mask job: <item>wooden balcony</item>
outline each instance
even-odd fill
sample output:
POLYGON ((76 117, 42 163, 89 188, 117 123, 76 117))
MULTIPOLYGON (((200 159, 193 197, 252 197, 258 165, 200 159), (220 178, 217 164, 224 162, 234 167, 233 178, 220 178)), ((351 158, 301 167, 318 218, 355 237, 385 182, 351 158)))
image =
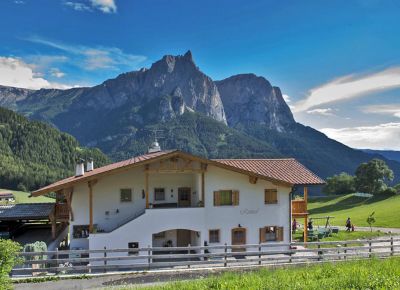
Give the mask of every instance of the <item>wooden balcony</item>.
POLYGON ((307 206, 307 202, 304 200, 292 200, 292 215, 294 216, 298 216, 298 217, 302 216, 306 216, 308 215, 307 206))
POLYGON ((68 221, 69 219, 69 209, 67 204, 63 204, 57 203, 55 205, 55 211, 56 219, 59 221, 68 221))

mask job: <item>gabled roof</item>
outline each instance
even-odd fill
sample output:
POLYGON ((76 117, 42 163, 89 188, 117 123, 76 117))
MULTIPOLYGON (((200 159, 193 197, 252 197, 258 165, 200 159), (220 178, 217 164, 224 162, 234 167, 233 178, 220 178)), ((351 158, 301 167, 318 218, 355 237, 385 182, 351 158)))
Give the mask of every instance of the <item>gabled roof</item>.
POLYGON ((215 161, 237 168, 258 174, 258 175, 267 176, 271 178, 295 185, 317 185, 324 184, 325 182, 295 159, 290 158, 288 159, 216 159, 215 161))
POLYGON ((14 198, 14 194, 11 192, 0 192, 0 198, 14 198))
POLYGON ((0 206, 0 221, 9 220, 37 220, 48 219, 50 215, 54 208, 55 204, 53 203, 27 203, 25 204, 1 205, 0 206))
POLYGON ((263 178, 272 182, 283 184, 288 186, 299 185, 311 185, 324 184, 325 182, 294 159, 223 159, 209 160, 176 150, 169 150, 146 154, 123 161, 104 166, 85 173, 84 175, 76 177, 74 176, 56 182, 33 192, 32 195, 36 196, 63 189, 78 183, 92 180, 111 173, 115 173, 159 160, 179 156, 194 159, 198 161, 241 173, 263 178))

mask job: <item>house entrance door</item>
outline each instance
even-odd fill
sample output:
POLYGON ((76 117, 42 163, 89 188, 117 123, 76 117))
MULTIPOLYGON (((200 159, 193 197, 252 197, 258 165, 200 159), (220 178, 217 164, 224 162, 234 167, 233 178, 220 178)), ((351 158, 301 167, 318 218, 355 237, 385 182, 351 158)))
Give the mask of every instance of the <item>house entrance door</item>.
MULTIPOLYGON (((246 243, 246 229, 244 228, 235 228, 233 229, 232 230, 232 245, 245 245, 246 243)), ((246 251, 246 249, 244 248, 234 248, 233 247, 232 252, 237 252, 246 251)))
POLYGON ((191 188, 187 187, 180 187, 182 188, 178 188, 178 206, 181 207, 190 207, 191 205, 191 188))
POLYGON ((189 230, 182 229, 178 229, 177 232, 177 247, 187 247, 191 242, 191 231, 189 230))

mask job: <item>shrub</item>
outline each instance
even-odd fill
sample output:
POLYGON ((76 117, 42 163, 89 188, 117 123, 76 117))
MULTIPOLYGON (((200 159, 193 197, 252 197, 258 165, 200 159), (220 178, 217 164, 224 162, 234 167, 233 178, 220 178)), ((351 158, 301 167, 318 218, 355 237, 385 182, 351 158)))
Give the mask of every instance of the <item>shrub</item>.
POLYGON ((18 256, 18 252, 21 250, 21 246, 17 243, 10 240, 0 239, 0 289, 12 289, 11 281, 9 276, 14 266, 22 262, 22 258, 21 260, 18 256))
POLYGON ((398 193, 399 192, 395 189, 397 188, 391 187, 389 187, 385 189, 381 192, 381 194, 388 195, 394 195, 398 193))
POLYGON ((327 184, 323 187, 323 192, 329 194, 346 194, 351 193, 355 191, 355 182, 354 177, 344 172, 340 173, 342 174, 332 176, 327 178, 327 184))
MULTIPOLYGON (((45 242, 41 241, 36 241, 35 243, 27 244, 24 247, 24 252, 46 252, 47 250, 47 245, 45 242)), ((42 255, 28 256, 27 255, 26 260, 30 261, 35 260, 35 261, 38 260, 47 259, 47 257, 48 256, 40 254, 42 255)))

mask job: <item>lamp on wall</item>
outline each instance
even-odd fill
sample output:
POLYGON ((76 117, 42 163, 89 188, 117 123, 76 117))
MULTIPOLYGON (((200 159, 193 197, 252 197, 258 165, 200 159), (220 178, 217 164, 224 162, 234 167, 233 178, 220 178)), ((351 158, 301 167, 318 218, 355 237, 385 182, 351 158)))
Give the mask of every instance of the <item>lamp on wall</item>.
POLYGON ((242 227, 241 224, 238 224, 238 228, 241 228, 242 227))

